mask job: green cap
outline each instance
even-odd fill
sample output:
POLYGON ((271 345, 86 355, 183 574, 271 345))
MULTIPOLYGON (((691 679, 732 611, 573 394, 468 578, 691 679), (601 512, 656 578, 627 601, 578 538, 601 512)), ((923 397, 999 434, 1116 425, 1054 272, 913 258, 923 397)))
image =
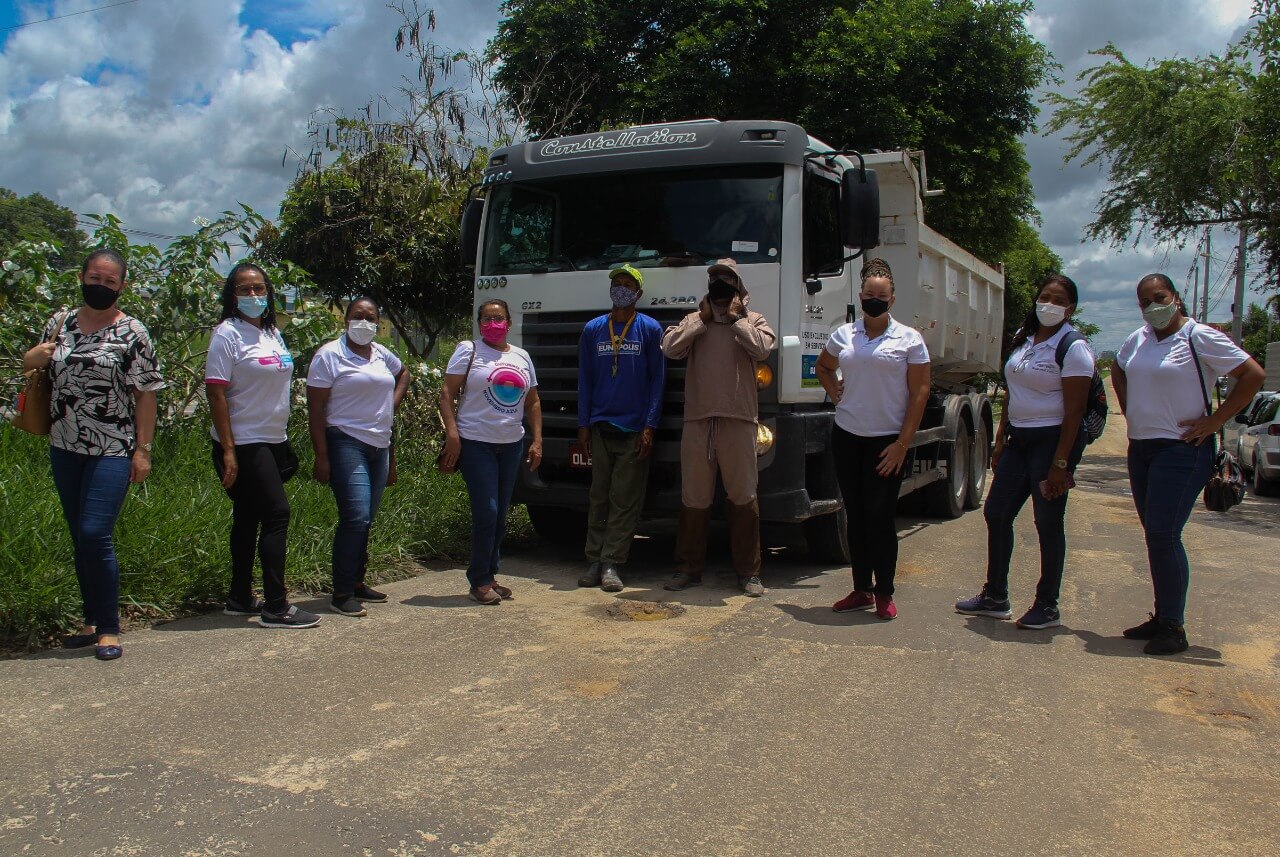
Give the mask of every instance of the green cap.
POLYGON ((624 264, 620 266, 612 269, 609 273, 609 279, 612 280, 621 274, 625 274, 633 278, 639 287, 643 288, 644 282, 644 278, 640 271, 629 264, 624 264))

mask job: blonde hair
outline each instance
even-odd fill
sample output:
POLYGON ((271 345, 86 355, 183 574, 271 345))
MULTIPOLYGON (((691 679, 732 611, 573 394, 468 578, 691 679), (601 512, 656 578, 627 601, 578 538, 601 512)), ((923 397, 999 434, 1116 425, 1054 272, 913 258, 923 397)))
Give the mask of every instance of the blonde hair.
POLYGON ((860 276, 863 283, 870 278, 886 278, 890 283, 891 291, 896 291, 891 269, 886 261, 880 258, 870 258, 863 265, 860 276))

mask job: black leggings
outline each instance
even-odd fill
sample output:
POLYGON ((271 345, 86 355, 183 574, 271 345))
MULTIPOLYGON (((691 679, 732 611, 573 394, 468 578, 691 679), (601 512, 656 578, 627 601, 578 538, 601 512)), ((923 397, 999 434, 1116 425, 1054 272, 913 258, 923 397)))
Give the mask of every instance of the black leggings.
POLYGON ((895 519, 897 500, 906 469, 911 465, 911 455, 907 456, 897 475, 882 477, 876 471, 883 450, 897 441, 897 435, 864 438, 833 425, 832 446, 835 466, 847 517, 847 533, 855 591, 883 596, 893 596, 898 549, 895 519))
MULTIPOLYGON (((287 533, 290 515, 290 505, 283 486, 297 464, 287 442, 277 444, 259 443, 236 445, 235 450, 238 466, 237 478, 227 493, 233 503, 230 542, 232 577, 229 597, 242 605, 252 602, 255 550, 262 567, 264 601, 271 612, 282 612, 288 605, 284 577, 287 533)), ((223 448, 216 440, 213 444, 212 457, 219 480, 223 475, 223 448)))

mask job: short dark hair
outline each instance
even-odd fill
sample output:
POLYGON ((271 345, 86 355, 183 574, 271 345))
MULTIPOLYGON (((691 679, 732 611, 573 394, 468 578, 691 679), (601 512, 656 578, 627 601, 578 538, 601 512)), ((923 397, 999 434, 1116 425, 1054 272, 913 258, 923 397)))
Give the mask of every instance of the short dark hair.
POLYGON ((380 320, 381 315, 379 306, 373 298, 366 296, 361 296, 349 301, 344 312, 344 320, 349 320, 352 308, 357 304, 364 302, 369 303, 374 309, 380 320))
POLYGON ((267 287, 267 306, 261 318, 261 325, 264 330, 276 329, 275 296, 274 287, 270 278, 266 271, 256 263, 245 261, 233 267, 225 279, 222 295, 222 309, 220 321, 224 321, 236 317, 238 312, 238 304, 235 292, 235 282, 237 275, 243 271, 249 270, 256 271, 261 274, 267 287))
POLYGON ((864 264, 861 270, 860 278, 863 283, 870 278, 883 278, 889 280, 891 287, 891 293, 896 293, 896 288, 891 269, 887 262, 881 258, 870 258, 864 264))
POLYGON ((477 321, 481 320, 485 307, 493 305, 499 305, 503 309, 507 320, 511 321, 511 314, 507 302, 501 299, 493 298, 486 301, 479 306, 477 312, 477 321))
POLYGON ((127 264, 125 258, 116 250, 109 248, 99 248, 89 253, 82 264, 81 271, 81 276, 86 275, 89 265, 97 259, 106 259, 116 265, 120 270, 121 277, 122 281, 127 279, 127 264))

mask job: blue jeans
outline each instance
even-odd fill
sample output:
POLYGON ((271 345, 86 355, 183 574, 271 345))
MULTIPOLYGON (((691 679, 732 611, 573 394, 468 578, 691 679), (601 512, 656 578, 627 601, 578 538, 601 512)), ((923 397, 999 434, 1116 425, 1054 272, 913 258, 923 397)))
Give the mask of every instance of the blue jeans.
POLYGON ((334 427, 327 427, 326 433, 330 471, 330 486, 334 494, 339 514, 339 522, 335 531, 332 553, 333 598, 354 594, 356 586, 364 581, 367 570, 368 544, 371 525, 377 513, 386 484, 389 465, 389 449, 375 447, 358 440, 334 427))
POLYGON ((1182 626, 1189 583, 1189 565, 1181 537, 1182 531, 1211 474, 1215 455, 1215 445, 1211 440, 1198 446, 1174 439, 1151 439, 1129 441, 1127 459, 1131 488, 1138 514, 1144 529, 1150 569, 1155 595, 1155 617, 1182 626))
POLYGON ((50 446, 50 455, 52 474, 73 543, 75 568, 83 603, 85 624, 95 627, 98 634, 119 634, 119 570, 113 542, 113 531, 127 492, 132 462, 127 456, 91 456, 67 451, 50 446))
POLYGON ((493 583, 499 567, 501 541, 505 535, 507 514, 523 454, 524 441, 503 444, 474 441, 463 438, 459 466, 469 493, 472 521, 472 550, 467 575, 470 586, 474 588, 493 583))
MULTIPOLYGON (((1060 426, 1021 428, 1011 426, 984 505, 984 515, 988 530, 988 548, 986 592, 992 599, 1003 600, 1009 598, 1008 579, 1014 543, 1014 521, 1029 497, 1032 502, 1041 555, 1041 573, 1036 592, 1036 602, 1048 606, 1057 607, 1066 556, 1065 514, 1069 492, 1052 501, 1045 499, 1039 488, 1039 483, 1047 478, 1060 437, 1060 426)), ((1073 473, 1083 454, 1086 436, 1082 428, 1067 459, 1069 472, 1073 473)))

